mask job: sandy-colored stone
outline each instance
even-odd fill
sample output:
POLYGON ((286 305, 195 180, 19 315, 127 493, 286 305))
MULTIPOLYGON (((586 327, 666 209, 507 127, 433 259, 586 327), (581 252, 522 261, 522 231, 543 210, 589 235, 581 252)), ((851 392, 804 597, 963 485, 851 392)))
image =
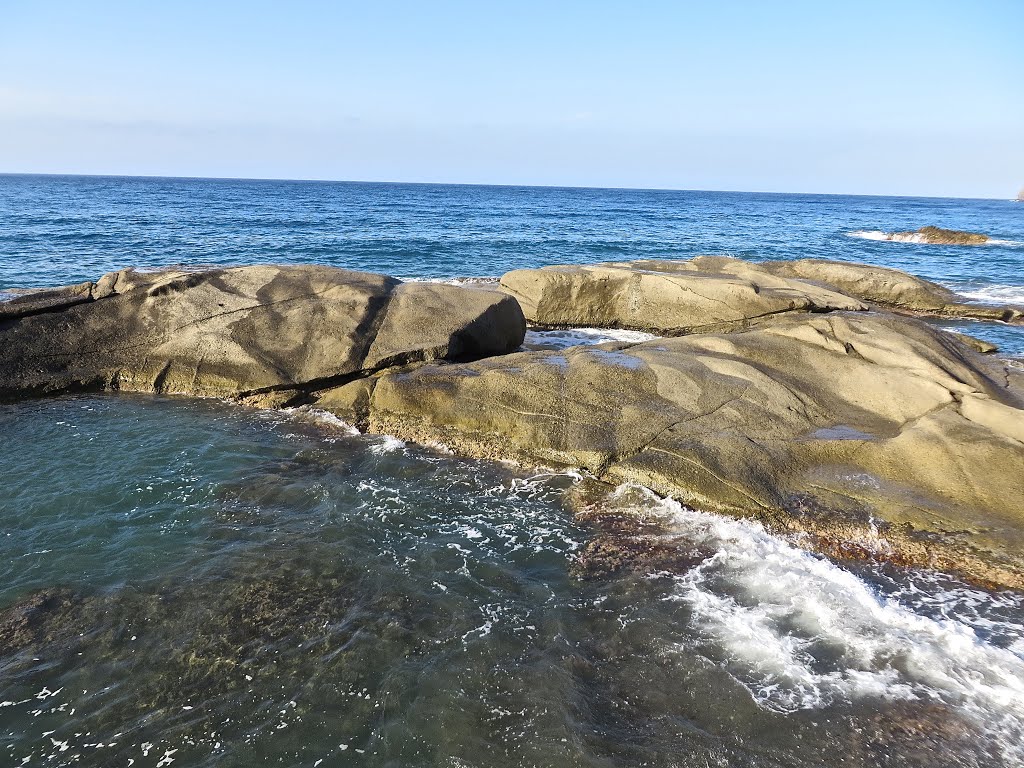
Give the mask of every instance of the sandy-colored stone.
POLYGON ((809 281, 881 307, 919 314, 958 317, 1016 323, 1024 321, 1024 307, 996 306, 966 302, 954 292, 940 285, 899 270, 854 263, 819 259, 766 262, 759 266, 775 275, 809 281))
POLYGON ((35 303, 19 302, 0 321, 0 399, 78 390, 113 389, 237 397, 266 391, 320 388, 391 365, 442 358, 463 359, 512 351, 522 342, 526 324, 516 303, 499 292, 458 286, 406 283, 385 276, 318 266, 273 266, 269 265, 193 272, 172 271, 149 273, 126 270, 85 285, 59 291, 42 307, 37 293, 35 303))
POLYGON ((724 257, 699 257, 686 261, 639 261, 577 266, 556 266, 508 272, 501 279, 501 288, 517 299, 530 322, 549 327, 584 326, 628 328, 670 335, 740 329, 778 314, 867 309, 862 301, 807 282, 773 275, 752 262, 724 257))

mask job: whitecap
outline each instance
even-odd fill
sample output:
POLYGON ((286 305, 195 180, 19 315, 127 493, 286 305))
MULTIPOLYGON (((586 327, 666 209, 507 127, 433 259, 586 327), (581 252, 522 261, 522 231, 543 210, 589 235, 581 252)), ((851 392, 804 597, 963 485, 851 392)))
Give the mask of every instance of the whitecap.
POLYGON ((923 243, 926 242, 922 234, 910 232, 904 233, 894 233, 875 230, 859 230, 846 233, 851 237, 876 241, 923 243))
POLYGON ((987 286, 957 291, 960 295, 972 301, 1001 304, 1019 304, 1024 305, 1024 286, 1018 285, 1004 285, 996 284, 987 286))

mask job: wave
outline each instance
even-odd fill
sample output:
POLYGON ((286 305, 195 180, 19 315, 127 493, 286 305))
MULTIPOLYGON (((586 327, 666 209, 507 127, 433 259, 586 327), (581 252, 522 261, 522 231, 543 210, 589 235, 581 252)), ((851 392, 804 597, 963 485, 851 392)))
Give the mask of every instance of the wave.
POLYGON ((621 486, 615 493, 642 512, 668 519, 673 534, 714 555, 685 574, 676 576, 668 599, 688 606, 704 647, 683 640, 674 651, 683 654, 701 653, 718 658, 764 708, 787 712, 874 697, 889 700, 940 702, 969 717, 1006 751, 1024 759, 1024 597, 1010 593, 995 596, 965 588, 958 591, 920 576, 909 586, 883 592, 849 571, 767 532, 760 524, 692 510, 637 486, 621 486), (1011 602, 994 616, 984 612, 1000 600, 1011 602))
MULTIPOLYGON (((858 230, 845 233, 850 237, 875 241, 898 242, 927 244, 928 242, 923 235, 917 232, 888 232, 877 230, 858 230)), ((1018 241, 1002 239, 990 238, 982 245, 1017 246, 1024 244, 1018 241)))
POLYGON ((875 230, 859 230, 846 233, 851 237, 876 241, 885 241, 902 242, 921 243, 925 242, 924 236, 918 233, 894 233, 875 230))
POLYGON ((962 296, 970 300, 998 304, 1019 304, 1024 305, 1024 286, 1018 285, 1001 285, 997 284, 973 289, 954 289, 962 296))

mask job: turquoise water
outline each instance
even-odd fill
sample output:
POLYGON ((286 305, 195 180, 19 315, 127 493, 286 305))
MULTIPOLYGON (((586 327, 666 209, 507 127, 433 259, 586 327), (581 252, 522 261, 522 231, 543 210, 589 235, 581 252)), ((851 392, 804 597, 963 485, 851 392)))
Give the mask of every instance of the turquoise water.
MULTIPOLYGON (((680 554, 675 568, 604 571, 592 554, 629 540, 577 518, 580 477, 457 458, 442 449, 358 434, 325 414, 308 411, 256 411, 212 400, 90 395, 0 406, 0 762, 13 765, 594 766, 983 766, 1024 764, 1024 597, 989 593, 931 573, 834 565, 752 525, 686 509, 636 488, 621 488, 610 508, 680 554)), ((529 264, 727 251, 751 257, 831 256, 904 266, 968 290, 1013 292, 1020 285, 1019 245, 950 249, 872 241, 849 232, 915 228, 926 222, 987 231, 1006 240, 1024 240, 1024 207, 1000 202, 502 188, 16 177, 0 177, 0 288, 70 282, 130 264, 313 260, 416 277, 487 274, 529 264)), ((1015 329, 990 327, 1011 340, 1015 329)))

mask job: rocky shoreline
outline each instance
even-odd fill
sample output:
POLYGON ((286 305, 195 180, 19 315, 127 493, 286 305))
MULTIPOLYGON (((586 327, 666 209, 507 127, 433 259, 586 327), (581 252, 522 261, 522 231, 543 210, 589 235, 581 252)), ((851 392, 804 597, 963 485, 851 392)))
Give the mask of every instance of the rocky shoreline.
POLYGON ((978 352, 978 345, 930 326, 918 317, 956 317, 1024 323, 1024 307, 971 305, 942 287, 896 270, 822 260, 755 263, 721 257, 700 257, 687 261, 644 261, 520 270, 505 274, 499 285, 420 283, 320 266, 260 266, 200 271, 116 272, 90 283, 23 294, 0 304, 0 399, 8 401, 80 391, 134 391, 222 397, 261 407, 313 405, 367 430, 425 442, 439 442, 468 455, 583 468, 592 478, 586 515, 600 515, 602 493, 622 482, 636 482, 693 507, 755 519, 835 559, 867 558, 948 571, 992 587, 1024 588, 1024 372, 978 352), (556 350, 519 351, 528 323, 545 328, 598 327, 647 331, 659 339, 556 350))

